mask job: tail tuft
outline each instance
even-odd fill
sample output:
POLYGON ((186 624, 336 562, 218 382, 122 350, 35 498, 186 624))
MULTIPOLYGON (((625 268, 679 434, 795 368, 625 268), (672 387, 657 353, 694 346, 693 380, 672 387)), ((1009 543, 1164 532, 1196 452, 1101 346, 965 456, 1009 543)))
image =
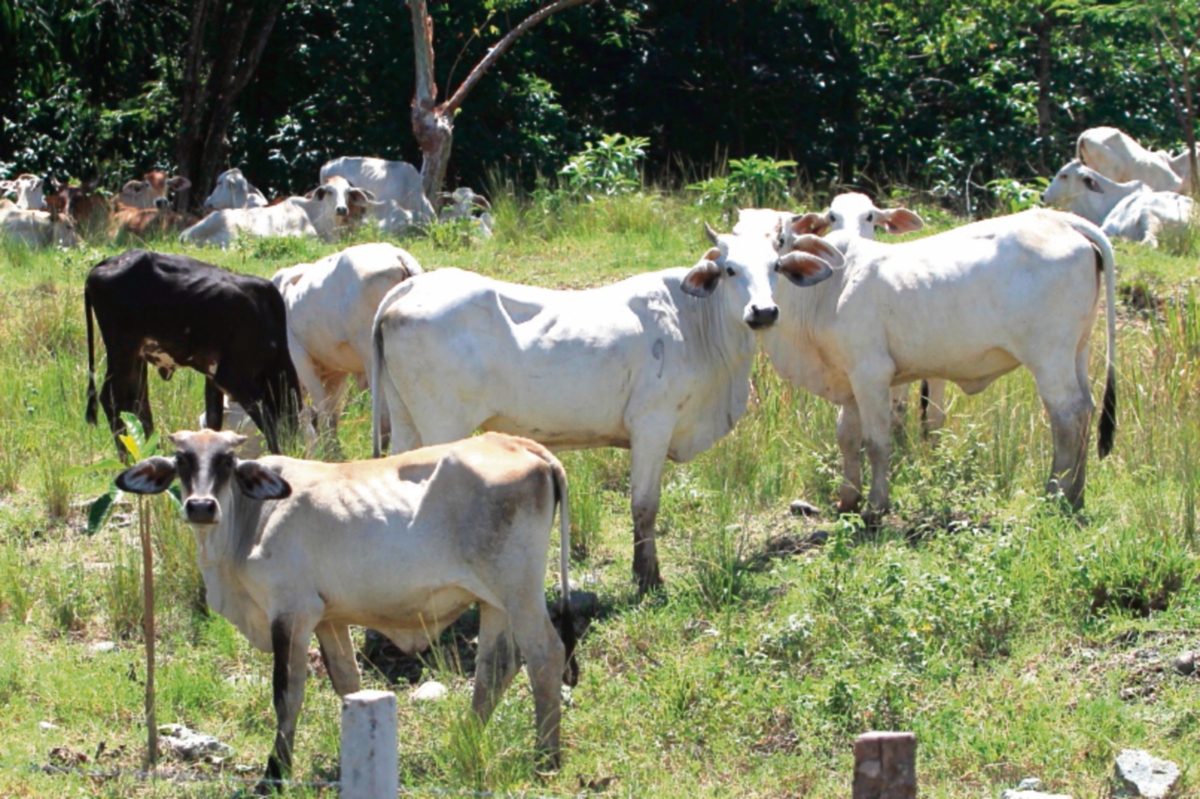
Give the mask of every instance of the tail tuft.
POLYGON ((558 633, 564 645, 565 651, 565 664, 563 676, 563 683, 572 687, 577 686, 580 671, 575 652, 577 644, 573 614, 569 596, 563 596, 559 601, 556 615, 558 633))
POLYGON ((1102 414, 1099 426, 1098 453, 1100 458, 1105 458, 1111 453, 1114 443, 1116 428, 1116 409, 1117 403, 1115 381, 1115 368, 1110 365, 1108 369, 1102 408, 1102 414))

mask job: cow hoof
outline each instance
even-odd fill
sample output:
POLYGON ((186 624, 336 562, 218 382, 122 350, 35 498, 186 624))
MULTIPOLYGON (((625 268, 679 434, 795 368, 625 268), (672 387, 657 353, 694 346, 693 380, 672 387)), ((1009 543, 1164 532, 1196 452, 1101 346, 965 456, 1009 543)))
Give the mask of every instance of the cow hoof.
POLYGON ((656 565, 650 573, 643 573, 635 571, 634 575, 634 579, 637 584, 640 597, 663 589, 664 583, 656 565))

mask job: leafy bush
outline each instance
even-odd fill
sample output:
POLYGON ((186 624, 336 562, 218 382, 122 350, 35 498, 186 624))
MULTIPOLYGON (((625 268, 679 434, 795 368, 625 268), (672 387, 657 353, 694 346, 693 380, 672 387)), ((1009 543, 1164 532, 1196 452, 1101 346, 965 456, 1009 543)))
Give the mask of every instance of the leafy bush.
POLYGON ((691 184, 684 188, 699 193, 697 205, 717 208, 727 214, 738 206, 767 207, 789 204, 788 186, 795 177, 794 170, 798 163, 790 160, 776 160, 753 156, 729 161, 729 175, 711 177, 706 180, 691 184))
POLYGON ((1015 213, 1040 205, 1040 194, 1049 186, 1049 179, 1044 177, 1036 177, 1030 182, 1026 183, 1010 178, 1003 178, 990 181, 987 185, 988 189, 999 204, 1001 208, 1006 209, 1008 213, 1015 213))
POLYGON ((637 192, 642 186, 640 168, 650 139, 643 137, 629 137, 618 133, 603 135, 600 142, 587 142, 584 150, 575 154, 560 172, 569 194, 586 197, 590 202, 594 195, 611 196, 637 192))

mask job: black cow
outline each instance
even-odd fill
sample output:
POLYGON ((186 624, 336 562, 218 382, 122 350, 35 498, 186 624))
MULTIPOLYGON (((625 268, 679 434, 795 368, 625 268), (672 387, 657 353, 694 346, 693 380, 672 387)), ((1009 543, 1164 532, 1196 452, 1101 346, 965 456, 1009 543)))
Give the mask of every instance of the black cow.
POLYGON ((278 427, 296 428, 301 397, 296 372, 288 351, 284 301, 269 280, 235 273, 188 257, 134 249, 94 265, 86 279, 84 295, 89 357, 89 379, 86 417, 91 425, 97 422, 97 399, 103 406, 121 454, 122 412, 134 412, 148 435, 154 429, 148 395, 147 364, 156 366, 163 379, 169 379, 177 367, 188 366, 206 375, 205 399, 208 427, 220 431, 223 420, 223 392, 244 407, 263 433, 271 452, 280 453, 278 427), (107 351, 107 370, 98 398, 95 386, 93 310, 107 351))

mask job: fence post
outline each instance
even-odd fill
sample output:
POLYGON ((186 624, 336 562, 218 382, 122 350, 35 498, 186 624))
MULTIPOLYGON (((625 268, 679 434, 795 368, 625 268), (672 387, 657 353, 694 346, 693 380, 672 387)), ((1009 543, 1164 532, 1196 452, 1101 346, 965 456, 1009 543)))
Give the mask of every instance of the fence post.
POLYGON ((917 793, 916 762, 916 739, 913 733, 881 732, 870 732, 859 736, 854 745, 855 767, 853 780, 852 799, 915 799, 917 793))
POLYGON ((341 722, 340 793, 342 799, 396 799, 398 792, 397 709, 395 696, 392 692, 364 690, 344 696, 341 722))

